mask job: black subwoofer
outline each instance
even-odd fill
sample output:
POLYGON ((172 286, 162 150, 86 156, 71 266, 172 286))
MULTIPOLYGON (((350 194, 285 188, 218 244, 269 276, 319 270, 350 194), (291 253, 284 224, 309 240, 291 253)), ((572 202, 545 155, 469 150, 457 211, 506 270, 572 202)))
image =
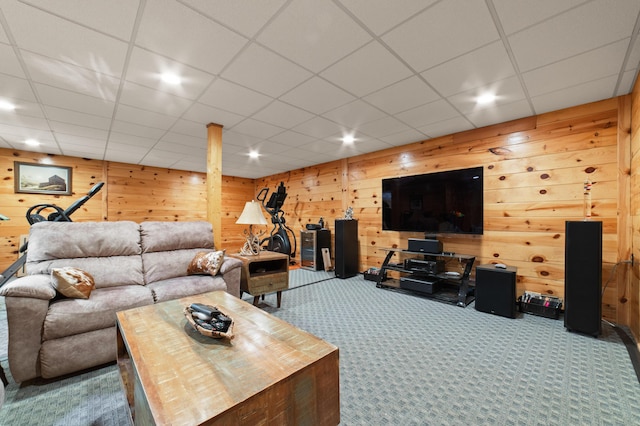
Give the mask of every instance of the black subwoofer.
POLYGON ((602 222, 596 221, 567 221, 565 228, 565 304, 564 323, 567 330, 598 336, 601 330, 602 282, 602 222))
POLYGON ((496 268, 492 263, 485 265, 477 265, 476 270, 475 303, 476 310, 511 318, 516 318, 516 276, 517 268, 509 266, 505 269, 496 268))

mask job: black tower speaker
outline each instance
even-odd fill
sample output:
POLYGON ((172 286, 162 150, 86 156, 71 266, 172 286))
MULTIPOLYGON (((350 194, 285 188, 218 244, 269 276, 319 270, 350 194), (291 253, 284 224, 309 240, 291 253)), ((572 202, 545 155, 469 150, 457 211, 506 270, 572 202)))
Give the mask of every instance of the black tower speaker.
POLYGON ((344 279, 357 275, 359 271, 358 221, 353 219, 337 219, 335 222, 335 276, 344 279))
POLYGON ((565 305, 564 324, 567 330, 590 334, 596 337, 601 333, 601 317, 602 247, 602 222, 596 221, 566 221, 565 248, 565 305))
POLYGON ((511 318, 516 318, 516 274, 517 268, 509 266, 505 269, 497 268, 492 264, 486 265, 477 265, 476 270, 475 305, 476 310, 511 318))

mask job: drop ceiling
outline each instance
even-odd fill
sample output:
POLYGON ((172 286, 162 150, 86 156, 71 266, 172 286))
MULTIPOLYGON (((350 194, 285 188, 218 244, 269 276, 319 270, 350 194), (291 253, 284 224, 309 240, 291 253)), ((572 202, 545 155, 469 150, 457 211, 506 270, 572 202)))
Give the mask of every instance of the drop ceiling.
POLYGON ((0 111, 0 147, 200 172, 206 172, 207 123, 223 124, 223 175, 255 178, 630 93, 638 73, 640 58, 640 2, 636 0, 401 0, 256 0, 252 1, 204 0, 0 0, 0 100, 15 104, 15 111, 0 111), (159 75, 170 71, 182 77, 179 85, 163 84, 159 75), (494 102, 479 106, 475 98, 488 92, 496 95, 494 102), (341 137, 350 134, 356 139, 352 145, 344 145, 341 137), (31 148, 23 143, 35 138, 41 145, 31 148), (249 158, 249 151, 259 152, 259 158, 249 158))

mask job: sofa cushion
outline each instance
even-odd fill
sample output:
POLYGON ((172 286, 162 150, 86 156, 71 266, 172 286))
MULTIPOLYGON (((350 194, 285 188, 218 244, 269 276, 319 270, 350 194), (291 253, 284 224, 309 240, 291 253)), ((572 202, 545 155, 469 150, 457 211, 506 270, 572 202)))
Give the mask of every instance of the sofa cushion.
POLYGON ((146 287, 153 292, 155 302, 157 303, 208 292, 220 290, 227 291, 227 284, 221 276, 199 275, 193 275, 191 276, 186 276, 159 281, 151 283, 146 287))
POLYGON ((217 275, 224 261, 224 251, 218 251, 202 252, 203 251, 197 253, 190 263, 187 269, 187 275, 202 274, 208 274, 213 276, 217 275))
POLYGON ((141 245, 143 253, 149 253, 163 251, 171 251, 175 250, 200 248, 205 249, 214 249, 213 232, 211 223, 203 221, 171 222, 148 221, 140 224, 141 245))
POLYGON ((95 283, 93 277, 88 273, 80 269, 71 267, 66 267, 62 268, 53 268, 51 274, 53 286, 55 287, 57 291, 67 297, 76 298, 88 299, 92 291, 95 287, 95 283))
POLYGON ((139 224, 129 221, 111 222, 45 222, 36 223, 30 228, 29 243, 27 254, 27 270, 29 262, 37 262, 55 259, 64 259, 137 255, 141 253, 139 224))
POLYGON ((153 297, 151 292, 147 287, 136 285, 123 286, 95 289, 89 299, 71 299, 63 298, 52 301, 49 307, 49 311, 44 322, 43 341, 50 340, 114 326, 116 322, 116 312, 140 306, 148 305, 153 303, 153 297))

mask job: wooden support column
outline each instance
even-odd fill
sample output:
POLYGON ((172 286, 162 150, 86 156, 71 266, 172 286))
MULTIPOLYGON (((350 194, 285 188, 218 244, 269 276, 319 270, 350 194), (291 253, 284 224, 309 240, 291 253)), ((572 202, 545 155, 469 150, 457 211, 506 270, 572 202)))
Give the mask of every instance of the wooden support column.
POLYGON ((220 249, 220 245, 223 240, 222 235, 222 213, 221 209, 222 203, 222 195, 221 191, 222 185, 222 132, 223 126, 215 123, 208 123, 207 128, 208 151, 207 154, 207 220, 212 224, 215 244, 217 249, 220 249))

